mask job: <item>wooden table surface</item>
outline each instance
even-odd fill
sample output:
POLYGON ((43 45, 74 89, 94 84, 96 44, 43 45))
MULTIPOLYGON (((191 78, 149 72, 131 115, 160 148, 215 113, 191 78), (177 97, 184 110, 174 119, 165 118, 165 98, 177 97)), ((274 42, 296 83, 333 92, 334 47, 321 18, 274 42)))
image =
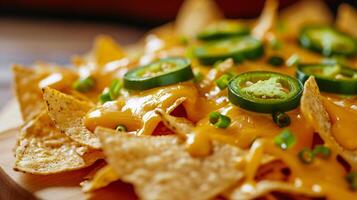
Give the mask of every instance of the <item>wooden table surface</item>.
POLYGON ((63 21, 59 20, 41 19, 11 18, 9 17, 0 17, 0 109, 6 107, 6 103, 12 98, 10 66, 15 63, 29 65, 36 61, 44 61, 61 64, 68 64, 72 55, 79 54, 83 54, 91 48, 92 42, 94 37, 99 34, 106 34, 110 35, 123 45, 132 43, 139 39, 146 30, 136 27, 132 27, 125 25, 113 23, 93 22, 89 22, 70 20, 63 21))

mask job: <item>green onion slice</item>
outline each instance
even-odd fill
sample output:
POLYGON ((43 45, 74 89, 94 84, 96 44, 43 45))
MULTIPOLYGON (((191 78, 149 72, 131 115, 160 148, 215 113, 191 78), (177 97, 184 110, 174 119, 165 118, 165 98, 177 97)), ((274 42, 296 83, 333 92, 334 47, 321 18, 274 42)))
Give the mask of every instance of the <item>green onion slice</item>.
POLYGON ((284 129, 280 134, 276 136, 274 140, 275 144, 281 148, 281 149, 286 150, 292 147, 296 142, 295 136, 292 133, 289 129, 284 129))
POLYGON ((228 87, 228 99, 234 104, 251 111, 263 113, 272 113, 280 111, 282 112, 294 109, 299 105, 303 87, 301 83, 293 77, 275 72, 259 71, 251 71, 253 72, 248 72, 237 75, 234 79, 229 82, 228 87))
POLYGON ((310 164, 314 159, 315 155, 311 150, 307 148, 303 148, 298 154, 298 156, 302 162, 306 164, 310 164))
POLYGON ((116 131, 121 132, 126 132, 127 130, 126 126, 125 126, 121 124, 116 127, 116 131))
POLYGON ((275 66, 282 66, 284 63, 284 59, 282 57, 278 56, 273 56, 269 57, 267 61, 270 65, 275 66))
POLYGON ((139 67, 131 70, 124 75, 124 87, 128 89, 137 90, 145 90, 157 87, 162 86, 173 84, 180 82, 187 81, 194 78, 194 75, 192 71, 190 63, 187 59, 183 58, 164 58, 144 66, 139 67))
POLYGON ((215 81, 218 87, 222 90, 226 88, 227 88, 229 81, 236 75, 232 73, 226 73, 224 74, 215 81))
POLYGON ((100 95, 99 100, 101 104, 103 104, 108 101, 112 101, 112 99, 110 95, 108 90, 104 90, 104 92, 100 95))
POLYGON ((272 114, 273 121, 281 128, 284 127, 289 126, 291 122, 290 118, 286 113, 282 112, 276 112, 272 114))
POLYGON ((209 116, 209 120, 211 124, 218 128, 226 128, 230 125, 231 121, 231 120, 228 116, 221 114, 218 112, 211 112, 209 116))
POLYGON ((322 91, 340 94, 357 94, 357 70, 352 68, 344 67, 339 65, 317 64, 305 64, 303 65, 299 65, 296 72, 296 76, 301 82, 305 82, 310 76, 314 76, 319 87, 322 91))
POLYGON ((329 157, 331 154, 331 149, 325 146, 321 145, 318 145, 314 147, 313 151, 312 151, 315 156, 318 156, 325 159, 329 158, 329 157))
POLYGON ((85 78, 82 78, 78 80, 75 82, 74 83, 72 87, 76 90, 80 92, 87 92, 93 89, 95 85, 95 79, 94 81, 93 77, 89 76, 85 78))
POLYGON ((122 89, 123 85, 122 81, 119 79, 114 79, 111 83, 111 84, 109 88, 109 93, 112 100, 113 100, 117 99, 120 95, 120 90, 122 89))
POLYGON ((357 190, 357 172, 351 172, 347 174, 346 179, 349 184, 351 189, 353 190, 357 190))

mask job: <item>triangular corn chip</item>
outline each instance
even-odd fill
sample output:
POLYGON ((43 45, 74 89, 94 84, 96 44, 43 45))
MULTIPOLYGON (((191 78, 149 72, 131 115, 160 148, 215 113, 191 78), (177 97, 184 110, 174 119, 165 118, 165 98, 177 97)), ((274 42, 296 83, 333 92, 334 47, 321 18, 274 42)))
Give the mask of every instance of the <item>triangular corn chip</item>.
POLYGON ((45 107, 45 105, 42 100, 42 94, 41 90, 38 85, 41 80, 46 77, 49 73, 43 71, 41 72, 37 70, 32 69, 23 67, 18 65, 14 65, 12 69, 14 76, 14 86, 16 95, 24 121, 28 121, 38 115, 45 107))
POLYGON ((333 20, 333 16, 328 7, 322 0, 303 0, 281 11, 279 19, 281 20, 283 30, 282 34, 291 37, 296 37, 296 36, 304 25, 309 24, 331 24, 333 20))
POLYGON ((83 168, 93 164, 97 160, 103 157, 103 155, 101 151, 91 149, 72 140, 58 129, 55 126, 49 117, 46 111, 42 111, 37 117, 30 121, 22 128, 17 144, 15 154, 16 159, 14 169, 20 171, 33 174, 50 174, 73 170, 83 168))
POLYGON ((94 57, 96 62, 99 66, 103 66, 108 63, 112 61, 122 59, 125 55, 124 51, 111 37, 103 35, 102 35, 97 37, 96 36, 95 40, 92 53, 94 57))
POLYGON ((255 26, 252 31, 252 35, 258 39, 260 39, 262 40, 266 34, 274 28, 277 18, 277 13, 279 4, 277 0, 267 0, 265 3, 265 5, 262 13, 258 20, 257 24, 255 26))
POLYGON ((341 30, 346 32, 352 35, 357 38, 357 9, 347 4, 341 4, 338 9, 337 17, 335 22, 336 26, 337 27, 341 30))
POLYGON ((119 176, 122 181, 130 183, 134 185, 136 193, 141 199, 148 200, 180 200, 193 199, 197 200, 204 199, 210 199, 216 196, 238 181, 243 177, 243 173, 237 168, 235 161, 243 155, 243 151, 230 145, 214 144, 214 153, 210 156, 199 158, 192 157, 186 150, 182 142, 176 136, 148 136, 136 137, 119 134, 112 130, 99 127, 95 131, 100 137, 107 160, 119 176))
POLYGON ((310 77, 305 83, 304 87, 304 91, 301 100, 301 111, 303 115, 319 134, 326 144, 335 150, 353 166, 357 166, 357 151, 348 150, 343 148, 335 139, 331 133, 331 122, 328 114, 322 103, 320 95, 319 89, 314 78, 315 77, 310 77))
POLYGON ((54 89, 48 88, 43 89, 43 96, 45 101, 47 105, 49 115, 54 122, 58 128, 75 141, 79 143, 96 149, 100 148, 100 144, 99 139, 96 135, 87 129, 84 124, 84 117, 86 114, 93 106, 91 103, 79 100, 69 95, 60 92, 54 89))
POLYGON ((181 7, 176 19, 175 26, 176 31, 179 35, 183 35, 189 37, 194 37, 205 27, 209 24, 221 18, 222 15, 214 1, 210 0, 186 0, 181 7))

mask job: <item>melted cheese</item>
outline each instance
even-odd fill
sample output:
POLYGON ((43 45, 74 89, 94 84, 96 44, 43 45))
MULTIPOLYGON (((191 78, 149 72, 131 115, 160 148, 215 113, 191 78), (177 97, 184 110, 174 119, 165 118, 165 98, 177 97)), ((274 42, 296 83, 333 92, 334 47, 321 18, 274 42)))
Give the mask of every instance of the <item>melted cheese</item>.
POLYGON ((357 126, 357 110, 353 109, 357 106, 357 103, 350 99, 342 99, 335 96, 330 96, 323 99, 324 105, 328 112, 330 116, 332 123, 332 133, 335 138, 338 142, 340 144, 344 147, 351 150, 356 150, 357 148, 356 132, 357 126))
POLYGON ((108 102, 103 105, 98 107, 87 114, 85 120, 85 124, 88 129, 92 131, 98 126, 113 128, 120 124, 125 125, 131 131, 138 131, 138 135, 144 134, 150 136, 156 127, 161 120, 159 116, 155 113, 155 109, 161 109, 166 112, 169 113, 183 101, 183 106, 185 107, 189 120, 196 121, 201 118, 206 113, 204 109, 206 104, 202 102, 197 90, 193 83, 185 83, 157 88, 139 93, 126 97, 121 98, 116 101, 108 102))

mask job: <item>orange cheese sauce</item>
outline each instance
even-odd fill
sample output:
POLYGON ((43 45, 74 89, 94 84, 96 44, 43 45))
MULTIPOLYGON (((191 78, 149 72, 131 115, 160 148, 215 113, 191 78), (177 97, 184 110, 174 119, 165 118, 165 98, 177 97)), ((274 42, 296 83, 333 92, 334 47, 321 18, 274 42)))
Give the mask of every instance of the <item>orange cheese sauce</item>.
POLYGON ((196 121, 207 113, 206 107, 210 106, 209 102, 205 102, 198 96, 198 92, 193 83, 185 83, 179 84, 156 88, 147 91, 139 92, 130 96, 121 98, 116 101, 108 102, 103 105, 99 106, 87 114, 85 120, 85 124, 88 129, 92 131, 98 126, 102 126, 110 128, 114 128, 120 124, 127 126, 131 132, 138 130, 138 135, 144 134, 149 135, 151 134, 161 120, 159 116, 155 113, 155 109, 161 109, 166 112, 170 113, 175 108, 182 103, 186 110, 188 118, 193 121, 196 121))
POLYGON ((357 101, 356 97, 352 98, 341 98, 335 95, 324 95, 326 96, 323 100, 325 108, 326 108, 328 113, 329 113, 332 124, 332 133, 335 138, 338 142, 340 144, 345 148, 352 150, 357 150, 357 141, 356 137, 357 123, 357 101))

